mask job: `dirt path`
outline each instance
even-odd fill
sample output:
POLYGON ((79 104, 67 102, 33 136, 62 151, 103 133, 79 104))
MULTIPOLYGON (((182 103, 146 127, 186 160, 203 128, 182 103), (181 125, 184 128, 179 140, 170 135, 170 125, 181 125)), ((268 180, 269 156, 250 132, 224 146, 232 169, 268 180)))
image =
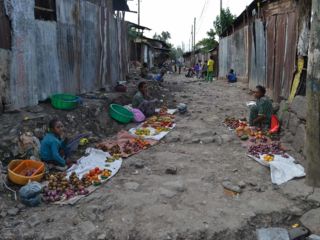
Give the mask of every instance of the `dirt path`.
POLYGON ((12 214, 0 219, 0 239, 122 239, 162 239, 212 239, 216 240, 223 239, 256 239, 253 232, 257 227, 268 226, 290 226, 306 211, 319 205, 320 193, 304 186, 304 180, 296 180, 279 187, 271 185, 269 170, 263 167, 246 157, 246 150, 238 139, 221 124, 226 115, 240 117, 247 115, 245 104, 250 98, 244 85, 230 86, 222 82, 206 83, 191 82, 192 80, 172 76, 170 87, 175 93, 177 102, 188 103, 189 114, 177 117, 177 127, 163 142, 152 148, 126 160, 119 174, 103 187, 74 206, 59 207, 43 205, 39 208, 27 209, 21 206, 19 215, 12 214), (244 192, 237 197, 226 196, 220 183, 227 180, 245 185, 244 192), (177 168, 177 174, 167 174, 165 170, 177 168))

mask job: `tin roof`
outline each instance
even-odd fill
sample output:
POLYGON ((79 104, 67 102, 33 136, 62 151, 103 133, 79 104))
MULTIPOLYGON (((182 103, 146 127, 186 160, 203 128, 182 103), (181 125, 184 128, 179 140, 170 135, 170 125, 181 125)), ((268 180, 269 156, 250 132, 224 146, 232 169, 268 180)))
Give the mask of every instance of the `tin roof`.
POLYGON ((127 4, 127 0, 113 0, 113 7, 114 11, 125 11, 130 12, 129 6, 127 4))

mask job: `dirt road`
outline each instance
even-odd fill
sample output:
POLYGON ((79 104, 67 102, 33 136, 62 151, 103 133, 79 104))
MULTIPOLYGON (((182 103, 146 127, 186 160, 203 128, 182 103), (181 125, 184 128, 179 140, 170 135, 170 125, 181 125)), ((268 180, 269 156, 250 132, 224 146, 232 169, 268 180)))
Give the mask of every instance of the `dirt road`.
POLYGON ((63 239, 128 239, 132 240, 155 239, 195 239, 233 240, 256 239, 254 233, 256 228, 268 226, 290 226, 298 221, 299 217, 310 209, 320 205, 320 193, 304 185, 304 180, 295 180, 278 187, 271 184, 269 170, 246 157, 246 150, 238 139, 221 124, 225 116, 246 117, 247 113, 245 102, 251 99, 246 88, 241 84, 230 86, 223 82, 204 83, 172 76, 167 85, 175 94, 177 103, 182 102, 188 104, 189 114, 177 116, 177 128, 158 145, 126 160, 119 174, 100 189, 74 206, 63 207, 43 205, 38 208, 28 209, 17 205, 18 212, 8 213, 6 217, 0 217, 0 239, 44 239, 48 240, 63 239), (236 197, 226 195, 221 184, 227 180, 244 187, 241 194, 236 197))

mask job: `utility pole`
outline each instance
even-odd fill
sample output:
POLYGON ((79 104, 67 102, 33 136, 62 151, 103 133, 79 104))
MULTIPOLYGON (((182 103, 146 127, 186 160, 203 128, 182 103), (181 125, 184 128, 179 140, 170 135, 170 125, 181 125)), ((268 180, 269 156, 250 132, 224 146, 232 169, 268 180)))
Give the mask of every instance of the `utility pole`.
POLYGON ((194 48, 196 44, 196 18, 194 18, 194 48))
POLYGON ((307 136, 306 140, 307 152, 307 160, 308 164, 307 169, 307 176, 306 180, 308 185, 315 187, 320 187, 320 123, 320 59, 319 55, 320 47, 320 0, 312 0, 312 11, 310 37, 309 52, 308 56, 307 81, 307 136))
POLYGON ((193 52, 194 41, 193 43, 194 40, 193 35, 193 24, 191 27, 191 51, 193 52))
POLYGON ((141 0, 138 0, 138 24, 140 27, 140 4, 141 0))
POLYGON ((220 0, 220 18, 222 14, 223 5, 222 4, 222 0, 220 0))
POLYGON ((194 65, 196 64, 195 56, 195 52, 196 48, 195 50, 196 46, 196 18, 194 18, 194 23, 193 36, 193 40, 194 46, 193 47, 193 51, 194 65))

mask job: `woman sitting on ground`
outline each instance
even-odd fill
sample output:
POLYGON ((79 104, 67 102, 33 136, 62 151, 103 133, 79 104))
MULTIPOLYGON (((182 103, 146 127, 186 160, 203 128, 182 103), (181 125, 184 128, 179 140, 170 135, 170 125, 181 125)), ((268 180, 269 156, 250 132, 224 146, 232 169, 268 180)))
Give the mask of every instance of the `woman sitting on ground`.
POLYGON ((138 91, 133 98, 132 102, 132 106, 133 108, 137 108, 147 117, 149 117, 155 114, 155 111, 157 100, 147 100, 148 96, 147 91, 147 83, 145 82, 140 82, 138 86, 138 91))
POLYGON ((64 171, 67 170, 67 163, 65 159, 66 149, 67 149, 66 142, 61 140, 63 136, 64 132, 64 127, 62 123, 62 122, 57 119, 54 119, 49 122, 49 131, 46 135, 41 142, 40 152, 41 160, 49 164, 49 168, 53 168, 60 171, 64 171))
POLYGON ((229 83, 233 83, 237 82, 237 79, 236 74, 235 74, 233 69, 231 69, 229 73, 226 77, 227 77, 229 83))

